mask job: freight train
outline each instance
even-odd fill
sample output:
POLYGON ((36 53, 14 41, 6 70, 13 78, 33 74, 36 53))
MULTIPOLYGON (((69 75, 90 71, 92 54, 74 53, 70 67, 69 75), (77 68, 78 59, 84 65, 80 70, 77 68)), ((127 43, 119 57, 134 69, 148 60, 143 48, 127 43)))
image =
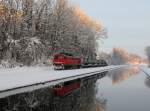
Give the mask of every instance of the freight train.
POLYGON ((86 58, 86 59, 82 57, 77 57, 70 53, 62 52, 58 53, 53 55, 53 65, 55 70, 62 70, 74 68, 80 69, 79 68, 95 67, 99 67, 106 66, 108 65, 106 61, 104 60, 95 60, 97 59, 93 60, 90 60, 86 58))

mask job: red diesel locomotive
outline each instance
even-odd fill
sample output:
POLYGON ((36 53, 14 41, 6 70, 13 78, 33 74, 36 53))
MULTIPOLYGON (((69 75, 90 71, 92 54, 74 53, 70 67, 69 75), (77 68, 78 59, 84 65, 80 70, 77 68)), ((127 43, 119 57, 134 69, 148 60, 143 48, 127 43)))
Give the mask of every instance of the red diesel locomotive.
POLYGON ((80 57, 76 57, 71 54, 63 52, 61 53, 55 54, 53 60, 54 69, 65 69, 73 67, 78 68, 80 68, 82 64, 82 61, 80 57))

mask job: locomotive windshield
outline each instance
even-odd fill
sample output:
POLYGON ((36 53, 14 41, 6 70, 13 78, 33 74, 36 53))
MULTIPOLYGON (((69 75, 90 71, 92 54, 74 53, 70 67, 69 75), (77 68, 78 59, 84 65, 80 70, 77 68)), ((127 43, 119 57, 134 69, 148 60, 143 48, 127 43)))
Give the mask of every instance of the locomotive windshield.
POLYGON ((72 54, 64 52, 59 53, 62 54, 69 56, 74 56, 72 54))

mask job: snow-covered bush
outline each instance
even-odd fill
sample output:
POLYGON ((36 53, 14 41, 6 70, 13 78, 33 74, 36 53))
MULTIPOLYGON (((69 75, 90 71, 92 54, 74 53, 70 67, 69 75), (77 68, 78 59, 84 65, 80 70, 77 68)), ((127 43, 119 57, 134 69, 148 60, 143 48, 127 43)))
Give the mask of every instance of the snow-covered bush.
POLYGON ((18 56, 17 61, 23 63, 25 65, 32 65, 32 64, 37 62, 41 60, 44 56, 45 52, 44 54, 45 50, 44 52, 44 46, 40 41, 40 40, 34 37, 35 38, 31 38, 27 37, 25 38, 24 38, 19 41, 18 42, 17 50, 18 54, 18 56))
POLYGON ((20 63, 15 62, 17 61, 11 60, 2 60, 0 66, 0 68, 8 68, 21 67, 24 65, 20 63))

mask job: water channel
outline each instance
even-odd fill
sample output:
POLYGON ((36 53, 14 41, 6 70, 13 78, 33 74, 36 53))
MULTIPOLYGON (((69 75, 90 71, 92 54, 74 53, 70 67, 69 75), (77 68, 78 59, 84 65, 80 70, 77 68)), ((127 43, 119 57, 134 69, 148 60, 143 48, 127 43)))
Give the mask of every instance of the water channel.
POLYGON ((68 94, 64 96, 55 96, 53 93, 53 88, 51 87, 44 89, 38 90, 33 92, 21 94, 1 99, 0 100, 0 111, 150 111, 150 78, 142 72, 140 70, 138 67, 130 67, 126 68, 118 69, 116 70, 102 73, 103 76, 96 76, 83 78, 81 87, 68 94))

